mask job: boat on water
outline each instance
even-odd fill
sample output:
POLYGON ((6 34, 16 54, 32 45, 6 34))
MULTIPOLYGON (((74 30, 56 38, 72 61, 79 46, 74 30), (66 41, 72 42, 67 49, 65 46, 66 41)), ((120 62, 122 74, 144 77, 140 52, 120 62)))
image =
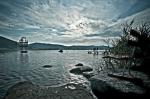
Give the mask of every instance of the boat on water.
POLYGON ((59 50, 58 52, 63 53, 63 50, 59 50))
POLYGON ((98 49, 99 48, 93 48, 93 50, 89 50, 88 53, 89 54, 98 55, 99 54, 98 49))
POLYGON ((28 45, 28 41, 26 37, 21 37, 21 38, 18 43, 20 48, 21 53, 27 53, 28 52, 27 49, 28 45))
POLYGON ((27 53, 29 51, 25 50, 22 50, 21 53, 27 53))
POLYGON ((88 54, 92 54, 92 51, 88 51, 88 54))

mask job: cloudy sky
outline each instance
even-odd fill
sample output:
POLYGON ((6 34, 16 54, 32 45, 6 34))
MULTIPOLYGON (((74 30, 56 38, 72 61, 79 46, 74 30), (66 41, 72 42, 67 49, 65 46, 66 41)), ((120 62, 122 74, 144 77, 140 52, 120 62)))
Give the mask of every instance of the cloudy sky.
POLYGON ((150 0, 0 0, 0 36, 4 36, 17 41, 20 37, 25 36, 28 38, 29 42, 34 43, 32 42, 54 43, 68 45, 99 45, 103 44, 102 40, 106 38, 116 38, 121 34, 120 31, 121 30, 118 24, 124 20, 131 19, 135 17, 140 18, 144 20, 149 20, 150 4, 150 0))

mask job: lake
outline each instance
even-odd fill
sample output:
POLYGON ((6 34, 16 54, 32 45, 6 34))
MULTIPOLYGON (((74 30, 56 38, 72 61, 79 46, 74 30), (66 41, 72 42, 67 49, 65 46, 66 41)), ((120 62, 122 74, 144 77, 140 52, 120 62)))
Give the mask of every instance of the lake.
POLYGON ((30 81, 34 83, 35 84, 42 86, 56 86, 65 84, 70 83, 80 83, 84 85, 88 85, 88 81, 83 76, 79 75, 75 75, 70 73, 69 70, 75 67, 75 65, 79 63, 83 63, 85 65, 89 66, 93 68, 95 72, 98 67, 100 63, 101 57, 101 55, 99 55, 87 54, 87 51, 83 50, 66 50, 62 53, 60 53, 56 50, 35 50, 33 51, 28 51, 28 53, 20 53, 19 51, 3 52, 0 53, 0 98, 2 98, 10 87, 21 81, 30 81), (52 67, 50 68, 43 68, 44 65, 52 65, 52 67))

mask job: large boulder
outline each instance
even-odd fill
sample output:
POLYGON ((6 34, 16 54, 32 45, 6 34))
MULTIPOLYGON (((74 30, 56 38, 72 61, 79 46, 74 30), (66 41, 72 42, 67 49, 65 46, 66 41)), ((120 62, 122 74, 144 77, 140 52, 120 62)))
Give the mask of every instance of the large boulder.
POLYGON ((93 92, 98 98, 99 99, 114 99, 112 98, 119 99, 135 98, 145 98, 145 96, 146 94, 144 89, 143 88, 136 85, 129 81, 121 80, 116 78, 110 77, 104 74, 100 74, 102 75, 97 75, 91 78, 90 77, 91 88, 93 92))
POLYGON ((90 91, 86 89, 82 86, 77 84, 67 84, 62 86, 54 87, 43 87, 35 85, 30 82, 23 82, 19 83, 9 89, 5 97, 3 98, 6 99, 95 99, 93 95, 90 91))
POLYGON ((119 95, 121 92, 118 90, 112 87, 108 84, 107 85, 107 81, 106 83, 105 81, 93 78, 91 79, 90 80, 91 84, 91 88, 93 92, 98 98, 99 99, 107 99, 111 98, 111 97, 113 94, 116 98, 117 93, 119 95))
POLYGON ((82 74, 81 68, 74 68, 70 70, 70 73, 78 74, 82 74))
POLYGON ((80 71, 85 72, 89 72, 93 70, 94 69, 88 66, 84 66, 79 68, 82 70, 80 71))

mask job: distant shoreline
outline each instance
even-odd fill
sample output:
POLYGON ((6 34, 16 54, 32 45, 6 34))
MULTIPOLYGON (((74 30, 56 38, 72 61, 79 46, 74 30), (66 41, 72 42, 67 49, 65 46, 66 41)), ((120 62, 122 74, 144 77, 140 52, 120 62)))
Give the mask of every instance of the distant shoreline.
MULTIPOLYGON (((18 49, 7 49, 3 48, 5 49, 1 48, 3 49, 0 48, 0 51, 21 51, 18 49)), ((59 49, 28 49, 28 51, 41 50, 61 50, 59 49)), ((88 49, 62 49, 65 50, 83 50, 88 51, 88 49)), ((100 51, 104 51, 106 49, 99 49, 101 50, 97 50, 100 51)), ((92 50, 91 49, 91 51, 92 51, 92 50)))

